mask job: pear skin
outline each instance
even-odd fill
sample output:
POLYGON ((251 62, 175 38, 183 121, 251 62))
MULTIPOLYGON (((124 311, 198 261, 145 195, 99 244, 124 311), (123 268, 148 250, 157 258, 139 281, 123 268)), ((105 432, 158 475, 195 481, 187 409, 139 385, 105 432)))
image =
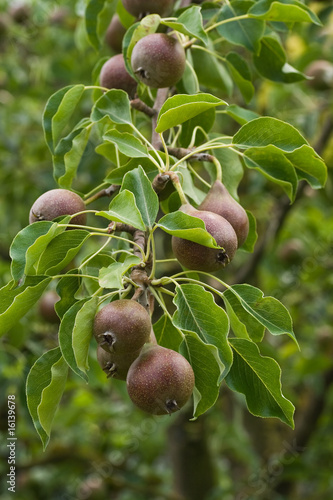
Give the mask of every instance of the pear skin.
POLYGON ((208 211, 198 210, 189 204, 180 206, 180 210, 192 216, 200 218, 205 224, 206 229, 214 238, 221 249, 210 248, 188 240, 174 236, 172 238, 172 248, 175 256, 180 263, 185 267, 189 269, 207 272, 214 272, 224 268, 233 258, 238 246, 236 234, 232 226, 226 219, 215 213, 208 211))
POLYGON ((224 217, 233 227, 236 233, 238 241, 238 248, 244 243, 247 238, 249 230, 249 221, 245 210, 230 194, 221 181, 216 180, 208 192, 206 197, 198 208, 198 209, 212 212, 224 217))

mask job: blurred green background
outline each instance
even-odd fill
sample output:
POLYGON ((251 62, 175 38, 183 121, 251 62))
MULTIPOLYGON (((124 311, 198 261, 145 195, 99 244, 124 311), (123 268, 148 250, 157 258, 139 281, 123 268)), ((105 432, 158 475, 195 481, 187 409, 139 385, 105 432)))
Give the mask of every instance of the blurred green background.
MULTIPOLYGON (((326 160, 330 177, 324 190, 318 191, 305 187, 292 207, 286 201, 282 191, 255 172, 247 172, 240 185, 239 193, 242 205, 257 217, 259 238, 254 255, 243 252, 224 274, 226 282, 247 282, 260 287, 266 295, 274 295, 290 310, 301 351, 289 340, 276 337, 267 339, 263 353, 272 356, 282 365, 284 394, 296 405, 296 428, 293 432, 276 419, 264 420, 249 415, 243 400, 224 385, 217 405, 198 421, 190 422, 186 413, 164 418, 145 415, 132 407, 122 382, 106 380, 92 353, 89 386, 72 374, 55 420, 49 446, 44 452, 27 410, 24 392, 26 376, 32 364, 44 351, 57 345, 57 326, 42 318, 37 304, 0 343, 0 407, 2 499, 12 498, 6 484, 7 465, 7 396, 14 393, 17 403, 17 499, 50 499, 181 500, 310 499, 333 499, 333 242, 332 173, 333 151, 332 120, 333 107, 332 89, 316 91, 305 82, 288 86, 265 80, 253 74, 256 93, 248 108, 261 114, 273 116, 295 125, 326 160)), ((42 192, 56 187, 52 174, 51 158, 43 136, 41 119, 46 100, 59 88, 76 83, 93 84, 92 73, 100 58, 113 54, 107 46, 98 54, 86 40, 83 18, 85 2, 34 0, 23 4, 0 0, 0 214, 0 286, 10 279, 9 246, 15 234, 27 224, 30 206, 42 192)), ((298 25, 282 34, 290 63, 302 72, 312 60, 325 59, 333 63, 333 10, 330 2, 311 2, 311 6, 322 20, 323 26, 298 25)), ((76 190, 86 193, 100 183, 108 168, 107 161, 93 152, 94 144, 90 142, 80 166, 76 190)), ((219 132, 233 133, 234 123, 222 118, 217 125, 219 132)), ((216 94, 244 107, 241 95, 225 96, 222 89, 216 94)))

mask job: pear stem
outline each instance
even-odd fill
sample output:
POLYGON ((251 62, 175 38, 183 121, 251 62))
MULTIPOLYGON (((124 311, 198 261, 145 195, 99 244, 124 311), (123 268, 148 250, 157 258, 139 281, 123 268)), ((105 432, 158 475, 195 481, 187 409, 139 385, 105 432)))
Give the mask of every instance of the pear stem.
POLYGON ((183 205, 188 204, 188 201, 182 188, 179 177, 175 172, 169 171, 165 173, 168 175, 169 175, 170 179, 172 182, 180 198, 182 206, 183 205))
POLYGON ((219 161, 216 157, 212 156, 212 161, 214 164, 216 168, 216 180, 222 182, 222 169, 221 165, 219 161))

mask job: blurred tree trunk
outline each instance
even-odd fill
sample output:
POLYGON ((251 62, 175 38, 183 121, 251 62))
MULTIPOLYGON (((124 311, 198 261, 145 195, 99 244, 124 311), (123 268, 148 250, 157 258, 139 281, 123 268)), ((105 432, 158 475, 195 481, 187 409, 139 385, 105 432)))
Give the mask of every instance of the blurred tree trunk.
POLYGON ((197 421, 189 421, 191 414, 185 412, 179 414, 177 420, 173 423, 169 429, 169 452, 172 464, 175 491, 179 494, 186 500, 205 500, 216 484, 216 480, 215 473, 207 441, 206 416, 201 416, 197 421))

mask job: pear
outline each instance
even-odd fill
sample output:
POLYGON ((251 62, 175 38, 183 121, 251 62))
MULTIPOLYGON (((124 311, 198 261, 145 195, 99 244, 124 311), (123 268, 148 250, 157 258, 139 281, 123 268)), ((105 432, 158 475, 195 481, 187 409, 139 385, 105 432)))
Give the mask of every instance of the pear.
MULTIPOLYGON (((45 220, 50 221, 62 215, 72 215, 76 213, 85 211, 86 209, 85 203, 79 195, 66 189, 53 189, 42 194, 34 203, 31 208, 29 215, 29 222, 30 224, 35 222, 45 220)), ((70 224, 84 225, 86 222, 86 214, 83 213, 71 219, 70 224)))
POLYGON ((158 345, 147 344, 142 350, 138 358, 134 361, 129 370, 127 376, 127 387, 128 393, 133 403, 145 412, 156 415, 170 414, 178 410, 185 405, 193 392, 195 379, 192 367, 186 359, 180 354, 175 351, 163 347, 158 345))
POLYGON ((105 350, 116 354, 125 353, 136 351, 142 347, 150 338, 151 326, 151 320, 149 314, 143 306, 134 300, 126 299, 119 299, 108 304, 98 311, 95 317, 93 331, 97 342, 105 350))
POLYGON ((230 194, 221 181, 216 180, 208 192, 205 198, 198 208, 200 210, 206 210, 217 214, 225 218, 233 227, 238 239, 238 248, 244 243, 247 238, 249 230, 249 220, 245 210, 230 194))
POLYGON ((198 210, 189 204, 185 204, 180 207, 180 210, 192 216, 200 218, 205 224, 206 230, 213 236, 217 244, 223 249, 210 248, 194 242, 175 236, 172 237, 172 248, 175 256, 180 263, 188 269, 209 272, 215 272, 225 267, 233 258, 237 249, 237 236, 232 226, 226 219, 219 215, 210 211, 198 210))
POLYGON ((137 351, 118 354, 105 351, 99 344, 97 350, 97 358, 98 362, 102 369, 106 374, 108 378, 112 377, 113 378, 125 381, 127 376, 128 371, 131 365, 138 356, 139 356, 141 349, 137 350, 137 351))
POLYGON ((163 33, 154 33, 141 38, 134 47, 131 56, 131 60, 132 70, 139 80, 149 87, 158 88, 170 87, 176 84, 182 77, 186 66, 186 58, 185 51, 178 39, 163 33))

